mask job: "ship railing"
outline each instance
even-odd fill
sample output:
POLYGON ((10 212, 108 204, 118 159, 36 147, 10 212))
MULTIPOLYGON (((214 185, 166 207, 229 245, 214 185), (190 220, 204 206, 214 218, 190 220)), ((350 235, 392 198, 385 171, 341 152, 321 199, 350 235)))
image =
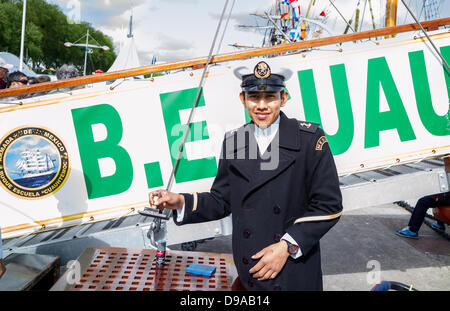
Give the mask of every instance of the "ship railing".
MULTIPOLYGON (((201 68, 206 65, 209 57, 201 57, 192 59, 145 66, 118 71, 85 76, 63 80, 48 82, 17 88, 0 90, 0 100, 6 97, 10 97, 42 92, 57 89, 65 89, 95 83, 151 74, 189 68, 201 68)), ((347 42, 391 35, 407 32, 420 30, 420 26, 416 23, 395 26, 366 31, 316 39, 267 47, 246 50, 228 53, 213 55, 210 62, 212 64, 267 55, 278 55, 285 53, 307 50, 312 48, 347 42)), ((421 26, 426 29, 436 29, 442 26, 450 25, 450 17, 435 20, 420 22, 421 26)), ((21 104, 17 99, 14 103, 21 104)))

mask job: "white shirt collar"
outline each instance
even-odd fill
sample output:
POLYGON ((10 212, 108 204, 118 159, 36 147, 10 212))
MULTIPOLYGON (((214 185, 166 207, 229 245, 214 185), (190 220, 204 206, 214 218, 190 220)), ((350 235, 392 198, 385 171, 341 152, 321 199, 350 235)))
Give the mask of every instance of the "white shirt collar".
POLYGON ((261 154, 262 154, 266 151, 268 146, 271 142, 275 136, 279 128, 280 118, 280 116, 278 116, 277 120, 270 125, 270 126, 265 129, 260 129, 255 123, 255 128, 254 135, 258 145, 261 154))
POLYGON ((254 133, 256 137, 274 135, 277 131, 279 127, 280 119, 280 114, 277 119, 271 125, 265 129, 263 129, 259 128, 255 123, 255 133, 254 133))

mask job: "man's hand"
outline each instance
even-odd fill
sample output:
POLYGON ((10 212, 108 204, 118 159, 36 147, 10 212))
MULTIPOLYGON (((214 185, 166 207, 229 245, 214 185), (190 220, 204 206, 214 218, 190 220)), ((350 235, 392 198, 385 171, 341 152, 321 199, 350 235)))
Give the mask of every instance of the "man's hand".
POLYGON ((262 280, 271 279, 275 278, 284 266, 289 255, 288 250, 287 252, 288 247, 286 241, 282 240, 280 242, 270 245, 251 257, 252 259, 256 259, 261 258, 257 264, 251 269, 249 271, 254 277, 261 281, 262 280))
POLYGON ((161 209, 179 209, 183 207, 184 203, 184 196, 179 194, 170 192, 165 190, 155 190, 157 191, 150 192, 149 195, 149 202, 151 206, 156 206, 156 208, 161 209))

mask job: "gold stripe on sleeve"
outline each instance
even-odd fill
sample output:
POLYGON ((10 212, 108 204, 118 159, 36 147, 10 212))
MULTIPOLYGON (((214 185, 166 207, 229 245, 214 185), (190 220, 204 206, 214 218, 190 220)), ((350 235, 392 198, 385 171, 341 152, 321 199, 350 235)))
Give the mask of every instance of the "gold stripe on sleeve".
POLYGON ((305 222, 310 222, 327 220, 334 219, 340 217, 342 213, 342 211, 338 213, 337 214, 321 216, 317 216, 303 217, 299 218, 294 221, 294 224, 305 222))
POLYGON ((192 211, 196 211, 197 207, 197 200, 198 200, 197 196, 197 192, 194 192, 193 195, 193 207, 192 211))

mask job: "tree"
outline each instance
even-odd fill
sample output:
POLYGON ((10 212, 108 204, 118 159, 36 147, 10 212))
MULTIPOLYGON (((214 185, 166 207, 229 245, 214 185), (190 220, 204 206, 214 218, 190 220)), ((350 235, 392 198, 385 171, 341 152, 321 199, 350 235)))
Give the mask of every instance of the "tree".
MULTIPOLYGON (((64 46, 65 41, 74 42, 85 36, 88 28, 90 33, 100 45, 105 45, 109 47, 109 51, 94 49, 93 53, 88 56, 87 74, 99 68, 106 72, 114 61, 116 57, 111 39, 100 31, 96 30, 88 23, 83 22, 78 24, 69 23, 68 19, 58 6, 50 4, 43 0, 27 0, 25 48, 28 59, 25 60, 32 63, 34 67, 41 63, 47 68, 52 67, 56 68, 66 63, 71 63, 77 66, 82 70, 84 62, 84 49, 76 47, 68 48, 64 46)), ((16 55, 20 54, 20 44, 23 0, 0 0, 0 51, 6 51, 16 55)), ((90 43, 95 44, 92 39, 90 43)))

